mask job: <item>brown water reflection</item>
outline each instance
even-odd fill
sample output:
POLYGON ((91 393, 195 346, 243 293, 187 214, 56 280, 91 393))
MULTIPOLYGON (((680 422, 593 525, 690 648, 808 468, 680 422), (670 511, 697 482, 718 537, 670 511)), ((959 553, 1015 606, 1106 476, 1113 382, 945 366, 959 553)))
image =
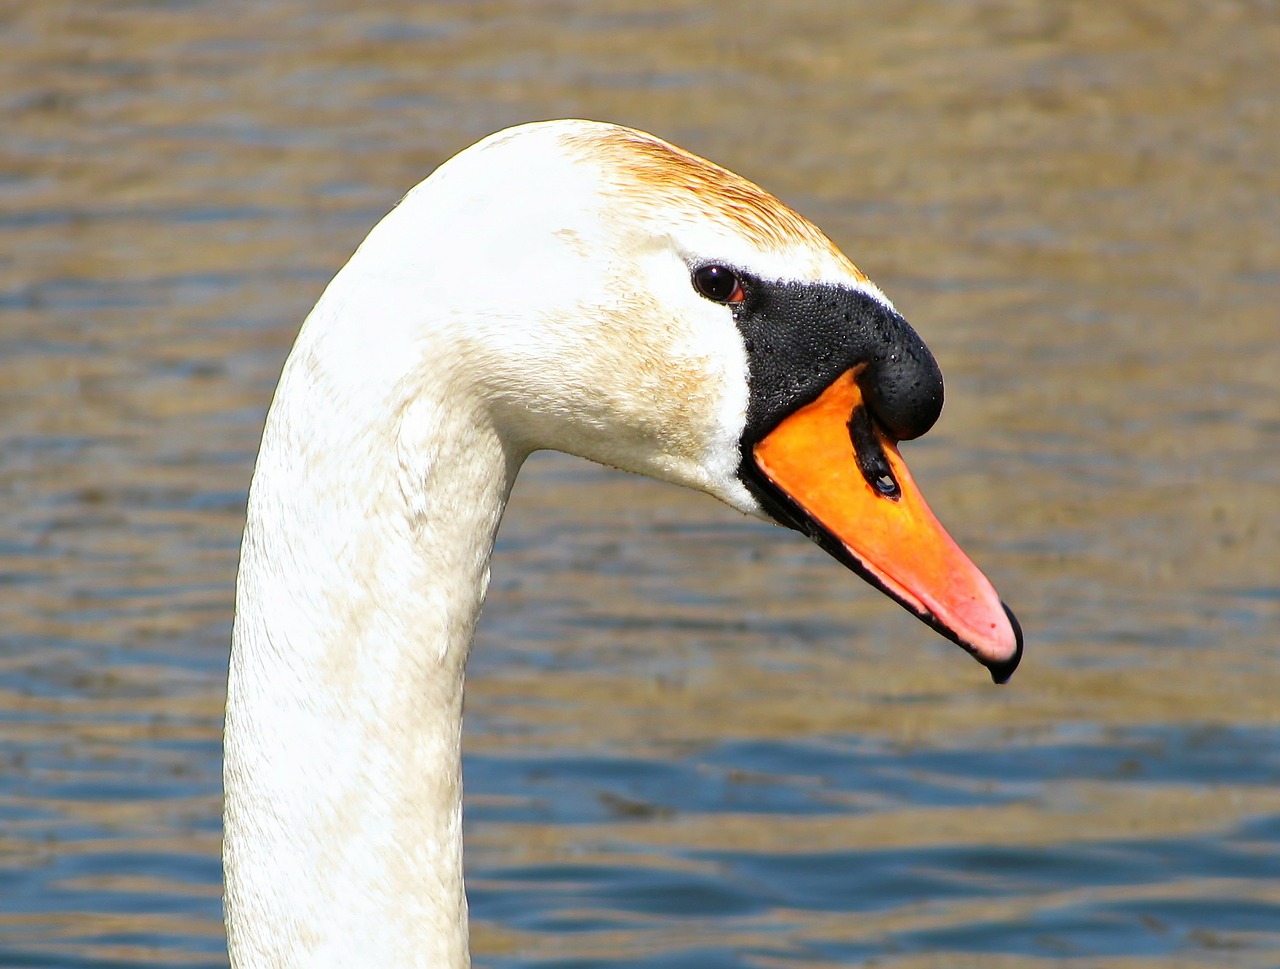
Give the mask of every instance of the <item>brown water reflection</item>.
POLYGON ((743 171, 815 219, 892 295, 939 355, 950 385, 941 425, 907 452, 934 505, 1025 620, 1029 657, 1007 689, 794 537, 740 519, 706 499, 545 455, 528 469, 505 526, 467 701, 476 798, 470 833, 479 958, 502 967, 558 958, 766 965, 1270 967, 1280 953, 1277 773, 1280 598, 1280 404, 1280 194, 1277 74, 1280 14, 1274 2, 797 2, 752 9, 717 3, 73 3, 48 0, 0 9, 0 406, 3 419, 0 596, 0 965, 218 965, 218 739, 236 543, 260 421, 291 334, 321 288, 379 214, 446 155, 499 126, 545 116, 598 116, 644 127, 743 171), (893 852, 934 880, 918 900, 876 874, 865 902, 804 894, 821 863, 872 870, 893 852), (720 915, 638 910, 647 872, 724 901, 720 915), (774 762, 855 739, 861 745, 794 774, 774 762), (596 899, 574 896, 574 878, 600 878, 596 899), (588 768, 613 757, 613 782, 588 768))

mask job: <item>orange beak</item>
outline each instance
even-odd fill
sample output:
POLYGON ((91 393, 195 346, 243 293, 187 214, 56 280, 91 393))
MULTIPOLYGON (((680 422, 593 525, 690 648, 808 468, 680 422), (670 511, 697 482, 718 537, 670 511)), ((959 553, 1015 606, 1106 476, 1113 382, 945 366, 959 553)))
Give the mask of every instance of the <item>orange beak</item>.
POLYGON ((818 399, 789 415, 753 448, 754 461, 768 480, 825 534, 817 535, 819 542, 892 597, 987 666, 997 683, 1007 681, 1020 659, 1022 640, 1015 621, 989 582, 938 522, 914 483, 892 439, 872 421, 856 379, 860 367, 839 376, 818 399))

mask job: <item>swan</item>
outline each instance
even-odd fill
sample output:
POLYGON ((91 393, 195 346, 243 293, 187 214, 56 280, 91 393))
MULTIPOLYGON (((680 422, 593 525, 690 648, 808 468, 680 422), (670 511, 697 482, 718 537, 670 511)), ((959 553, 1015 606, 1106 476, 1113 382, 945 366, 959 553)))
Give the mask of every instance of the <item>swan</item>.
POLYGON ((798 530, 987 665, 997 683, 1009 678, 1022 653, 1021 632, 992 587, 928 511, 895 445, 930 428, 943 405, 937 362, 885 295, 816 228, 751 182, 643 132, 598 122, 557 121, 508 128, 459 153, 419 184, 377 225, 327 287, 298 334, 268 413, 249 496, 238 578, 225 723, 224 910, 233 967, 464 967, 470 964, 462 852, 461 726, 465 666, 488 578, 494 538, 517 471, 532 450, 555 449, 709 493, 736 509, 798 530))

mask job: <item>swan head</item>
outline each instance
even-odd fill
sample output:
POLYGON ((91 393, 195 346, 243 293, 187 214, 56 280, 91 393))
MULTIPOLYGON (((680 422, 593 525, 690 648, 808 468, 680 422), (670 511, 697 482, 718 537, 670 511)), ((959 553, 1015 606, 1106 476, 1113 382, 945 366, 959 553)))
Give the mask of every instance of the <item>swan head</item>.
POLYGON ((886 296, 820 231, 756 184, 641 131, 585 120, 528 124, 492 135, 447 162, 407 196, 366 241, 347 268, 379 291, 384 321, 399 320, 405 337, 395 356, 409 361, 409 398, 415 382, 454 385, 499 427, 510 448, 521 453, 548 447, 709 492, 734 507, 797 530, 988 666, 997 683, 1008 679, 1021 657, 1022 634, 990 584, 934 518, 903 462, 896 443, 924 434, 938 418, 944 398, 941 371, 927 347, 886 296))

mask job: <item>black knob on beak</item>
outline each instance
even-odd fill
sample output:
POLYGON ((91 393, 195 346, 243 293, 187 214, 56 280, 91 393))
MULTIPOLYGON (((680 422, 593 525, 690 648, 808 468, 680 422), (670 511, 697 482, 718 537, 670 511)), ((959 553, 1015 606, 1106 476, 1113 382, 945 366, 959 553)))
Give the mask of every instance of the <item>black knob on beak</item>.
POLYGON ((929 430, 939 417, 943 405, 944 391, 941 371, 934 357, 906 320, 897 314, 887 310, 869 323, 870 345, 865 367, 858 376, 858 383, 873 418, 894 440, 909 440, 919 437, 929 430))

